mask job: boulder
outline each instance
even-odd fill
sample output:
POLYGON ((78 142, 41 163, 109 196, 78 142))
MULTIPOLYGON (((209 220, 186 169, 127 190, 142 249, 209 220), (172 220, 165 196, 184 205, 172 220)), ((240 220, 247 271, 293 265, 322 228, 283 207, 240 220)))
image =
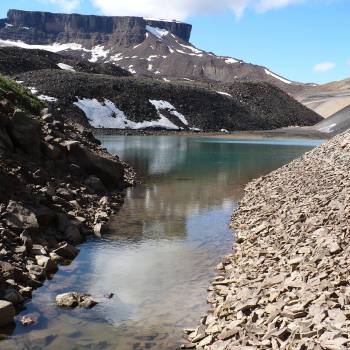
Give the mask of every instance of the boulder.
POLYGON ((10 134, 16 148, 20 148, 22 152, 37 157, 41 154, 41 132, 40 123, 32 117, 27 115, 26 113, 19 109, 16 109, 13 114, 11 121, 10 134))
POLYGON ((106 189, 104 185, 100 179, 98 177, 94 175, 90 175, 85 181, 85 184, 92 192, 93 193, 101 195, 103 195, 106 193, 106 189))
POLYGON ((23 303, 24 301, 24 299, 22 295, 16 290, 12 288, 10 288, 6 290, 2 298, 3 299, 13 304, 14 305, 19 305, 23 303))
POLYGON ((4 300, 0 300, 0 327, 3 327, 13 323, 15 315, 15 309, 12 303, 4 300))
POLYGON ((69 158, 71 162, 78 165, 88 174, 97 176, 109 190, 117 189, 123 181, 124 173, 124 168, 122 164, 118 161, 112 157, 108 157, 107 155, 100 155, 90 150, 76 141, 66 141, 65 146, 68 153, 69 158))
POLYGON ((64 244, 52 251, 54 252, 51 253, 54 253, 61 257, 65 259, 73 260, 78 254, 79 251, 73 246, 68 243, 64 243, 64 244))
POLYGON ((0 125, 0 151, 8 151, 12 152, 13 150, 13 145, 12 141, 7 132, 5 129, 1 128, 1 122, 0 125))
POLYGON ((46 276, 46 272, 44 268, 38 265, 27 265, 27 269, 31 278, 37 281, 41 281, 45 280, 46 276))
POLYGON ((61 147, 56 145, 51 144, 46 142, 45 141, 42 145, 42 150, 45 156, 50 159, 53 160, 57 160, 61 158, 63 156, 63 152, 61 147))
POLYGON ((56 223, 55 222, 57 218, 57 214, 51 209, 43 205, 41 205, 33 209, 33 211, 35 214, 38 222, 40 226, 48 226, 54 223, 56 223))
POLYGON ((65 236, 68 242, 69 242, 75 245, 83 242, 83 238, 79 230, 76 226, 72 225, 71 225, 66 229, 65 234, 65 236))
POLYGON ((2 217, 5 221, 8 226, 14 229, 28 230, 29 232, 37 230, 39 226, 36 215, 32 210, 21 203, 11 200, 8 204, 5 212, 2 217))
POLYGON ((89 309, 93 307, 99 303, 96 301, 88 294, 74 292, 70 292, 68 293, 61 294, 56 296, 56 302, 57 306, 65 308, 74 308, 78 306, 84 308, 89 309))
POLYGON ((45 185, 48 180, 49 177, 47 172, 42 169, 39 169, 33 173, 33 179, 35 183, 41 185, 45 185))
POLYGON ((100 222, 100 223, 95 224, 93 229, 94 231, 95 236, 100 237, 102 237, 103 234, 107 233, 108 229, 108 225, 104 222, 100 222))
POLYGON ((57 265, 55 261, 54 261, 49 257, 41 255, 36 255, 35 258, 38 265, 39 266, 44 268, 47 273, 53 273, 57 271, 57 265))

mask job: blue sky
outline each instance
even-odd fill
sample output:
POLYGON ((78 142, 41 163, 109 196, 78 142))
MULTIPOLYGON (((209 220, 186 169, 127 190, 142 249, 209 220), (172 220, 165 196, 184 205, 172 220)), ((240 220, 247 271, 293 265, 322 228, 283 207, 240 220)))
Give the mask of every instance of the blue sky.
POLYGON ((323 83, 350 77, 350 0, 190 0, 178 0, 166 3, 162 0, 149 0, 146 6, 144 0, 12 0, 0 0, 0 16, 5 18, 8 8, 62 12, 66 11, 89 14, 138 15, 173 18, 179 18, 193 24, 192 43, 200 48, 222 55, 232 56, 248 62, 266 66, 275 72, 295 81, 323 83))

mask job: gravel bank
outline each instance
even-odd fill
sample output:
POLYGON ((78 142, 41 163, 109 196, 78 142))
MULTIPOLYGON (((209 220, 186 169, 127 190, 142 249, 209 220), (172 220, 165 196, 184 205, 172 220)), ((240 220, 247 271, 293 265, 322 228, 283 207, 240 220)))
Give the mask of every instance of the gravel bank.
POLYGON ((189 341, 184 347, 211 350, 246 349, 348 349, 350 345, 350 300, 349 263, 350 247, 349 243, 350 175, 350 131, 336 137, 298 159, 270 174, 254 181, 248 185, 239 209, 233 216, 233 227, 236 231, 236 243, 232 254, 225 257, 218 267, 220 274, 213 282, 209 290, 208 301, 212 307, 207 316, 203 317, 200 326, 194 330, 187 330, 189 341))

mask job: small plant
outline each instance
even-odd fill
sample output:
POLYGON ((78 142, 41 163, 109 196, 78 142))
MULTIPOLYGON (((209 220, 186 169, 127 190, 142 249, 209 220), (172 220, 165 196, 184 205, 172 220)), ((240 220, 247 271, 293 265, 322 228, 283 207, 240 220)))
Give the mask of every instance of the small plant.
POLYGON ((41 110, 45 107, 45 104, 39 100, 34 96, 25 88, 19 84, 1 75, 0 76, 0 99, 6 98, 9 92, 15 93, 15 100, 16 107, 20 108, 25 111, 29 112, 33 114, 39 114, 41 110))

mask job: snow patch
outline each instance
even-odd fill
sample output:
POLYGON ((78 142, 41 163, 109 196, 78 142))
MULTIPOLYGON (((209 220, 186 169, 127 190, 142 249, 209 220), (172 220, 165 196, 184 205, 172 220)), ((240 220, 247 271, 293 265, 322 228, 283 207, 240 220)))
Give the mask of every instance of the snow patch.
POLYGON ((160 119, 155 121, 145 121, 137 123, 127 119, 127 117, 124 112, 117 108, 114 103, 107 99, 104 99, 104 102, 100 102, 96 99, 78 99, 78 102, 74 102, 74 105, 81 109, 85 114, 91 126, 95 128, 129 129, 161 128, 175 130, 180 129, 168 119, 160 114, 160 119))
POLYGON ((188 55, 192 56, 203 57, 203 54, 191 53, 185 52, 181 50, 177 49, 176 51, 179 53, 188 55))
POLYGON ((230 97, 234 97, 230 94, 222 91, 217 91, 218 94, 230 97))
POLYGON ((88 60, 91 62, 97 62, 101 58, 107 58, 108 54, 109 54, 110 50, 105 50, 103 46, 96 46, 91 49, 92 50, 84 48, 81 44, 73 43, 59 44, 61 43, 55 43, 51 45, 31 45, 26 43, 22 41, 0 40, 0 47, 8 46, 12 46, 19 47, 27 49, 37 49, 49 51, 55 53, 68 50, 77 51, 81 51, 92 54, 92 58, 88 60))
POLYGON ((179 43, 179 45, 197 54, 203 53, 203 51, 195 48, 195 47, 187 45, 186 45, 179 43))
POLYGON ((88 60, 93 63, 97 62, 100 58, 102 58, 106 59, 108 55, 110 52, 110 50, 106 50, 105 51, 104 46, 100 45, 93 47, 91 51, 92 58, 88 60))
POLYGON ((159 22, 163 22, 172 23, 170 22, 177 23, 184 23, 177 20, 173 19, 173 20, 152 18, 144 17, 144 20, 159 22))
POLYGON ((45 102, 56 102, 58 99, 54 97, 52 97, 45 95, 40 95, 39 94, 38 99, 45 102))
POLYGON ((157 27, 153 27, 149 25, 147 25, 146 28, 146 30, 158 38, 161 39, 169 34, 169 31, 157 27))
POLYGON ((239 63, 239 61, 233 58, 224 58, 225 63, 228 64, 232 64, 239 63))
POLYGON ((287 84, 292 84, 292 82, 278 75, 273 73, 270 71, 266 69, 265 68, 265 73, 268 75, 272 76, 277 79, 287 84))
POLYGON ((72 66, 62 63, 58 63, 57 65, 60 69, 69 71, 74 72, 75 72, 75 70, 72 66))
POLYGON ((330 125, 329 126, 318 129, 318 131, 320 131, 322 133, 330 133, 334 130, 332 129, 338 124, 334 123, 330 125))
POLYGON ((133 74, 136 74, 137 73, 135 69, 134 70, 134 65, 130 65, 128 68, 128 71, 133 74))
POLYGON ((5 27, 8 28, 13 27, 13 25, 9 23, 5 23, 5 27))
POLYGON ((149 70, 147 71, 152 71, 153 69, 153 65, 151 64, 149 64, 147 69, 149 70))
POLYGON ((34 95, 38 93, 38 90, 34 87, 28 87, 28 88, 32 95, 33 94, 34 95))
POLYGON ((117 53, 119 54, 116 54, 110 57, 109 62, 113 61, 115 62, 119 61, 123 59, 122 53, 117 53))
POLYGON ((188 125, 188 122, 183 114, 179 113, 173 105, 166 101, 162 100, 150 100, 150 102, 157 110, 160 114, 161 116, 161 110, 166 110, 171 114, 177 117, 184 125, 188 125))
POLYGON ((160 57, 157 55, 150 55, 147 59, 147 61, 151 62, 153 59, 158 58, 160 57))

